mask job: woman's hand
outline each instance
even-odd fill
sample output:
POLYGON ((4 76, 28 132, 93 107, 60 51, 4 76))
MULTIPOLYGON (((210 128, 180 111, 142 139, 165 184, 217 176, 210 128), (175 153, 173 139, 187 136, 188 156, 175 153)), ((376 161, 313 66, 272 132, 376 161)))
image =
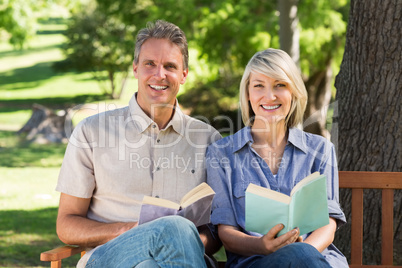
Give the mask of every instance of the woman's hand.
POLYGON ((285 246, 300 240, 299 234, 300 234, 298 227, 294 229, 276 238, 275 238, 278 233, 284 228, 283 224, 279 224, 275 226, 268 232, 268 233, 260 238, 261 242, 261 249, 263 249, 263 255, 267 255, 272 253, 285 246))
POLYGON ((257 237, 246 234, 241 231, 236 227, 227 225, 219 225, 218 228, 219 236, 224 246, 227 250, 244 256, 261 255, 267 255, 279 249, 300 239, 299 234, 299 229, 294 229, 279 237, 275 238, 279 231, 283 229, 283 224, 279 224, 274 227, 265 235, 261 237, 257 237))

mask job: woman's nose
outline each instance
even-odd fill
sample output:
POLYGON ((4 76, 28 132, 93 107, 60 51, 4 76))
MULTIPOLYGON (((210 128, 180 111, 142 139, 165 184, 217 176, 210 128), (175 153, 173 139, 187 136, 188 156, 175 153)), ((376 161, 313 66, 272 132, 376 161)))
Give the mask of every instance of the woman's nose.
POLYGON ((271 87, 267 87, 266 93, 265 94, 265 98, 269 100, 274 100, 276 99, 276 95, 273 88, 271 87))

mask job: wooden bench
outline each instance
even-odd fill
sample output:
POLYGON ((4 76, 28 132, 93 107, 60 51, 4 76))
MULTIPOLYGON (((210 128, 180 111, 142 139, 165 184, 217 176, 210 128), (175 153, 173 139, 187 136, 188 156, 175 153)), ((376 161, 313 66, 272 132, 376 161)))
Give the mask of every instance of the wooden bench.
MULTIPOLYGON (((352 191, 352 203, 351 208, 352 212, 351 229, 351 253, 350 268, 356 268, 360 267, 369 268, 382 268, 393 267, 402 268, 402 266, 393 266, 393 229, 394 189, 402 189, 402 172, 372 172, 350 171, 339 171, 339 184, 340 188, 350 188, 352 191), (363 189, 382 189, 382 230, 381 253, 381 265, 362 265, 363 253, 363 189)), ((62 259, 69 257, 76 254, 81 253, 81 257, 85 253, 84 248, 66 245, 52 250, 41 253, 40 260, 51 262, 51 268, 60 268, 62 259)))
POLYGON ((350 268, 365 267, 369 268, 382 267, 395 267, 402 268, 402 266, 393 266, 393 229, 394 189, 402 189, 402 172, 367 172, 339 171, 339 188, 352 188, 351 221, 351 255, 350 268), (382 189, 382 217, 381 222, 382 227, 381 250, 381 265, 362 265, 363 253, 363 189, 382 189))

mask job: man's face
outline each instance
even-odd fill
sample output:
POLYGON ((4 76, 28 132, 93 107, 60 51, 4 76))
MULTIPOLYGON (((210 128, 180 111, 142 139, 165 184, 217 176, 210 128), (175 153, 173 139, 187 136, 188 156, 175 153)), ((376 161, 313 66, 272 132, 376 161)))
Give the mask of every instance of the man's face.
POLYGON ((151 38, 143 43, 139 56, 138 65, 133 64, 134 75, 138 80, 138 86, 137 101, 141 108, 150 116, 151 116, 153 109, 161 105, 168 105, 172 108, 175 103, 175 100, 181 84, 185 83, 188 72, 188 69, 183 70, 183 57, 178 46, 166 39, 159 39, 151 38))

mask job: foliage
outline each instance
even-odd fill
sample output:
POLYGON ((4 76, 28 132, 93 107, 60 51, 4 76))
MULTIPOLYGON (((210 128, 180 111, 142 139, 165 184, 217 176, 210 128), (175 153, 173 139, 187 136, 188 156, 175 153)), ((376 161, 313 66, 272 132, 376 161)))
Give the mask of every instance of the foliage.
POLYGON ((60 9, 64 9, 65 12, 79 10, 80 5, 80 0, 0 0, 0 29, 8 33, 8 40, 16 49, 22 49, 27 46, 28 41, 30 41, 36 33, 38 24, 38 19, 51 16, 51 14, 56 8, 60 14, 60 9))
POLYGON ((33 15, 33 0, 0 0, 0 28, 5 30, 12 35, 8 41, 16 47, 21 49, 26 41, 30 38, 35 34, 35 19, 33 15))
POLYGON ((134 42, 134 32, 136 27, 123 24, 117 17, 109 17, 95 9, 89 7, 81 13, 77 14, 73 17, 65 34, 67 38, 67 43, 64 47, 65 52, 71 65, 79 71, 92 71, 94 77, 101 83, 103 79, 103 71, 106 71, 108 80, 111 85, 104 89, 105 93, 112 98, 119 98, 123 91, 128 75, 128 71, 132 61, 132 50, 134 42), (117 89, 117 85, 120 81, 120 89, 117 89), (117 81, 120 74, 121 80, 117 81))
MULTIPOLYGON (((218 115, 234 114, 237 107, 238 87, 244 67, 255 52, 270 47, 279 48, 279 16, 276 2, 266 1, 228 0, 224 1, 202 0, 131 0, 125 1, 97 0, 99 11, 109 19, 114 18, 127 25, 135 25, 139 28, 133 30, 133 35, 149 21, 163 19, 174 23, 183 29, 186 33, 190 48, 198 51, 198 61, 191 64, 206 64, 208 71, 191 73, 196 78, 192 88, 179 98, 182 105, 191 110, 192 115, 204 115, 211 121, 218 115), (214 109, 203 110, 205 104, 209 105, 214 104, 214 109), (197 96, 204 97, 197 101, 197 96), (212 91, 207 93, 202 91, 212 91)), ((339 0, 323 1, 305 0, 298 3, 300 26, 301 68, 306 81, 312 76, 316 75, 326 69, 328 64, 339 65, 341 58, 346 28, 348 0, 339 0)), ((199 67, 190 65, 190 70, 203 71, 199 67)))
POLYGON ((305 76, 306 80, 317 72, 324 69, 329 61, 333 60, 332 67, 336 68, 335 72, 339 71, 339 66, 342 58, 345 39, 349 2, 348 4, 348 0, 339 0, 323 1, 308 0, 300 2, 298 13, 301 27, 300 42, 301 66, 303 75, 305 76))

